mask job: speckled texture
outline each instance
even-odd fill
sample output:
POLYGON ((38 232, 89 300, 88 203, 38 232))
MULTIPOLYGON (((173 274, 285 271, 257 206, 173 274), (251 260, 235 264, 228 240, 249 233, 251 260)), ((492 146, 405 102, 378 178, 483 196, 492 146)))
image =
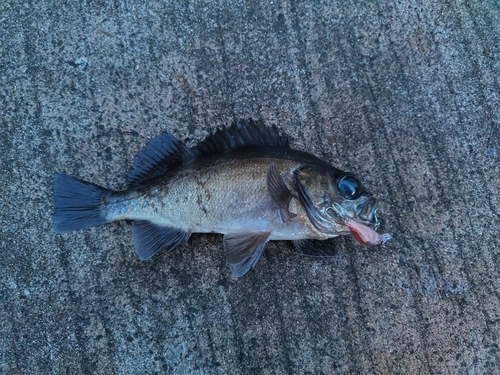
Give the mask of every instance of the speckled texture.
POLYGON ((500 161, 500 9, 496 1, 371 1, 263 2, 113 1, 0 1, 0 372, 8 374, 335 374, 500 374, 500 161), (54 173, 67 173, 113 189, 123 189, 126 175, 138 150, 153 136, 168 130, 191 146, 213 130, 241 117, 261 118, 289 134, 293 147, 311 152, 342 169, 355 171, 385 207, 383 230, 395 235, 383 248, 365 248, 350 238, 338 239, 340 257, 327 261, 286 254, 286 244, 270 245, 257 267, 240 280, 231 279, 218 235, 194 235, 186 245, 169 254, 161 254, 144 263, 134 255, 129 223, 118 223, 62 235, 51 232, 51 186, 54 173))

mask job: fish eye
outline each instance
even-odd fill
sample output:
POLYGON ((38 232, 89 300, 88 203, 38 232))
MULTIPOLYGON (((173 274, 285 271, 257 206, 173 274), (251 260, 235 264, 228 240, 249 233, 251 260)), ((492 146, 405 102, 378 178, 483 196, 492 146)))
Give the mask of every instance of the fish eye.
POLYGON ((337 185, 339 191, 344 198, 351 200, 355 199, 359 197, 361 193, 361 184, 357 178, 351 174, 347 174, 338 180, 337 185))

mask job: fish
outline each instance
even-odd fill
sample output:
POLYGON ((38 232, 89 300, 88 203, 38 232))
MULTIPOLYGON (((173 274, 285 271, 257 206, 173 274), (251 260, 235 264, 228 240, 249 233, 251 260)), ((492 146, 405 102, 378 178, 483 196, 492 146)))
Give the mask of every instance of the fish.
POLYGON ((233 277, 241 277, 256 265, 269 241, 280 240, 292 241, 298 253, 309 256, 330 257, 337 253, 329 240, 341 235, 352 234, 360 243, 370 246, 381 245, 391 238, 391 234, 379 234, 376 230, 379 224, 377 200, 364 187, 356 175, 340 170, 311 154, 290 148, 287 136, 281 134, 276 126, 266 126, 261 120, 241 119, 209 136, 195 147, 189 148, 170 133, 159 134, 141 149, 126 180, 127 190, 113 191, 65 174, 55 174, 53 186, 54 211, 53 216, 53 231, 62 233, 123 220, 133 221, 131 230, 136 253, 141 260, 146 260, 162 250, 171 251, 188 240, 192 233, 222 233, 225 255, 233 277))

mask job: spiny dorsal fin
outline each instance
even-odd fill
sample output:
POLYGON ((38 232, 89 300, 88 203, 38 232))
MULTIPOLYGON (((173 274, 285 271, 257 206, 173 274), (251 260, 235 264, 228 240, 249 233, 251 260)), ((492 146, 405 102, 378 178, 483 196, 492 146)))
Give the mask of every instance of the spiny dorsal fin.
POLYGON ((193 156, 193 154, 183 143, 179 141, 171 134, 161 134, 151 140, 148 144, 141 149, 135 160, 131 171, 127 177, 127 185, 133 185, 142 184, 155 178, 163 174, 168 170, 174 169, 193 156))
POLYGON ((234 124, 227 128, 219 130, 212 135, 208 137, 193 149, 201 156, 227 152, 240 148, 253 147, 271 147, 288 148, 289 146, 287 137, 279 134, 278 130, 275 126, 269 127, 265 126, 262 120, 254 121, 250 119, 244 120, 240 119, 234 124))

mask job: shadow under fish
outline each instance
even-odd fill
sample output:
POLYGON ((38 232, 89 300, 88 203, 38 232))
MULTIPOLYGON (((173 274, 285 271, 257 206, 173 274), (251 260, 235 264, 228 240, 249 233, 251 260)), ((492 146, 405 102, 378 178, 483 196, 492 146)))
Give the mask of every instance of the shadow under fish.
POLYGON ((318 246, 318 242, 342 235, 352 233, 357 240, 366 245, 381 245, 392 237, 388 234, 379 234, 375 230, 378 225, 376 200, 364 188, 356 176, 339 170, 310 154, 291 149, 285 136, 280 135, 276 127, 266 127, 261 121, 241 120, 230 127, 216 132, 195 147, 188 148, 171 134, 161 134, 149 142, 139 153, 127 178, 128 190, 119 192, 111 191, 93 184, 62 174, 55 175, 53 229, 57 232, 66 232, 121 220, 132 220, 132 234, 137 254, 140 259, 148 259, 162 249, 169 251, 188 240, 191 233, 224 233, 223 239, 226 256, 234 277, 242 276, 257 263, 269 240, 292 240, 299 253, 306 255, 331 256, 336 254, 332 246, 318 246))

